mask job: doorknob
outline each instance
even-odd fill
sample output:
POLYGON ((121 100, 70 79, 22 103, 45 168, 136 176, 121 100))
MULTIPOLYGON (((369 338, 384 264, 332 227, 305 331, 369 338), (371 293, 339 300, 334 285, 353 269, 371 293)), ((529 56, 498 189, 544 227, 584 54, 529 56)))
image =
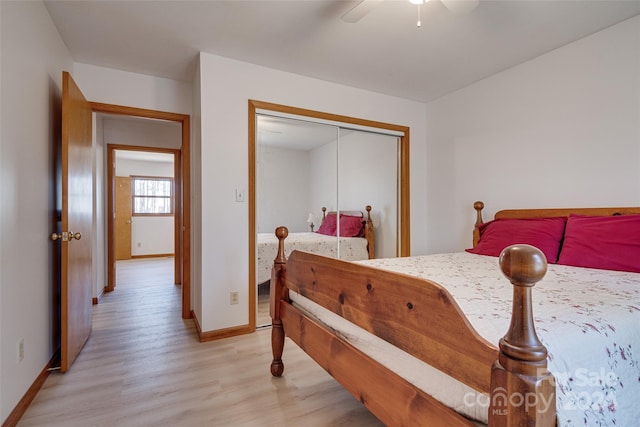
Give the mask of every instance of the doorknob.
POLYGON ((126 224, 130 224, 133 222, 131 220, 127 220, 126 223, 126 224))
POLYGON ((79 240, 80 240, 82 236, 80 232, 74 232, 71 231, 67 232, 57 233, 55 232, 50 235, 50 239, 54 241, 60 239, 63 241, 70 241, 74 239, 79 240))

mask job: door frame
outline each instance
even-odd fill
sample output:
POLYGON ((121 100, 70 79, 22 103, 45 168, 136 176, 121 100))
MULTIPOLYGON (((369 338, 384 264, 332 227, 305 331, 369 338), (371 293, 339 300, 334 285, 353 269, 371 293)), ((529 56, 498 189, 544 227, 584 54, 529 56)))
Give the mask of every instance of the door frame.
MULTIPOLYGON (((174 249, 175 253, 175 282, 182 284, 182 319, 192 318, 191 301, 191 186, 190 175, 191 171, 190 160, 190 115, 94 102, 90 102, 93 112, 162 120, 177 122, 181 124, 181 147, 177 152, 174 164, 175 184, 175 215, 174 219, 175 233, 174 249)), ((113 187, 115 179, 113 171, 114 157, 114 150, 127 147, 140 151, 164 151, 160 148, 124 146, 107 144, 107 196, 108 200, 107 227, 108 245, 107 252, 107 281, 106 292, 113 291, 115 287, 115 248, 113 237, 115 231, 114 206, 114 194, 113 187)), ((168 149, 172 153, 176 150, 168 149)))
MULTIPOLYGON (((118 144, 107 144, 107 159, 109 165, 107 169, 108 197, 109 202, 114 202, 108 204, 108 215, 114 221, 113 233, 108 233, 108 239, 109 245, 113 245, 114 255, 114 262, 116 259, 116 251, 115 232, 116 194, 115 190, 116 186, 116 177, 114 170, 116 164, 115 160, 115 151, 131 151, 173 154, 174 158, 173 176, 174 206, 174 262, 175 266, 174 271, 174 284, 181 284, 182 280, 181 272, 180 245, 180 225, 179 220, 181 211, 180 196, 179 190, 182 186, 182 180, 180 162, 180 149, 139 146, 122 145, 118 144)), ((117 284, 114 276, 113 287, 115 288, 117 284)))

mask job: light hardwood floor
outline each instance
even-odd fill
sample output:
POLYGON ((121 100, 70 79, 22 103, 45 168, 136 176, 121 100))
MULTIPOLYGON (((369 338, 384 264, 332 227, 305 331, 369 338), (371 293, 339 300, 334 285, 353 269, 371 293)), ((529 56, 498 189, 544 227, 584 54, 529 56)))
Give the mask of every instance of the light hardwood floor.
POLYGON ((104 295, 93 311, 93 333, 69 372, 51 374, 18 425, 23 426, 268 426, 382 426, 380 422, 292 342, 287 341, 284 354, 285 374, 282 378, 273 378, 268 371, 271 359, 270 327, 248 335, 204 343, 199 342, 192 320, 182 320, 180 316, 180 287, 172 284, 172 259, 145 259, 118 263, 118 286, 114 292, 104 295))

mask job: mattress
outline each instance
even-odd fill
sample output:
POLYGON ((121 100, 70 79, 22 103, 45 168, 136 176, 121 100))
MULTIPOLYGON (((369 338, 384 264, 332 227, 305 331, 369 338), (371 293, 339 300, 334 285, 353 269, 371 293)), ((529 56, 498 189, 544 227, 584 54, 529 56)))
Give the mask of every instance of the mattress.
MULTIPOLYGON (((337 236, 329 236, 312 232, 301 232, 299 233, 290 233, 286 239, 285 255, 288 257, 293 250, 303 251, 334 258, 338 258, 349 261, 365 260, 369 258, 367 247, 367 239, 359 237, 339 237, 339 247, 337 236)), ((273 263, 277 253, 278 244, 278 240, 274 233, 258 233, 257 246, 257 284, 260 284, 270 279, 273 263)))
MULTIPOLYGON (((558 426, 635 426, 640 415, 640 338, 640 274, 553 265, 549 265, 546 277, 533 288, 533 311, 538 336, 548 350, 548 368, 556 377, 558 426)), ((368 260, 363 264, 429 279, 446 287, 478 333, 489 342, 496 344, 509 328, 513 287, 500 271, 497 258, 461 252, 417 257, 368 260)), ((301 296, 289 292, 294 303, 324 323, 352 344, 440 401, 463 415, 483 423, 487 423, 488 397, 457 381, 301 296)))

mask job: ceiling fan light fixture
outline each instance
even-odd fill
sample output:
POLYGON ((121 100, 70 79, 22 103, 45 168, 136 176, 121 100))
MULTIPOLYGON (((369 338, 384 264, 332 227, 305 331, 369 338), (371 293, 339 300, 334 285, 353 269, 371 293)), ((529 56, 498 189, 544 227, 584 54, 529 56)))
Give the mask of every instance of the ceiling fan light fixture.
POLYGON ((429 1, 430 0, 409 0, 409 2, 413 4, 418 6, 418 14, 417 27, 421 27, 421 20, 420 11, 421 5, 429 1))

